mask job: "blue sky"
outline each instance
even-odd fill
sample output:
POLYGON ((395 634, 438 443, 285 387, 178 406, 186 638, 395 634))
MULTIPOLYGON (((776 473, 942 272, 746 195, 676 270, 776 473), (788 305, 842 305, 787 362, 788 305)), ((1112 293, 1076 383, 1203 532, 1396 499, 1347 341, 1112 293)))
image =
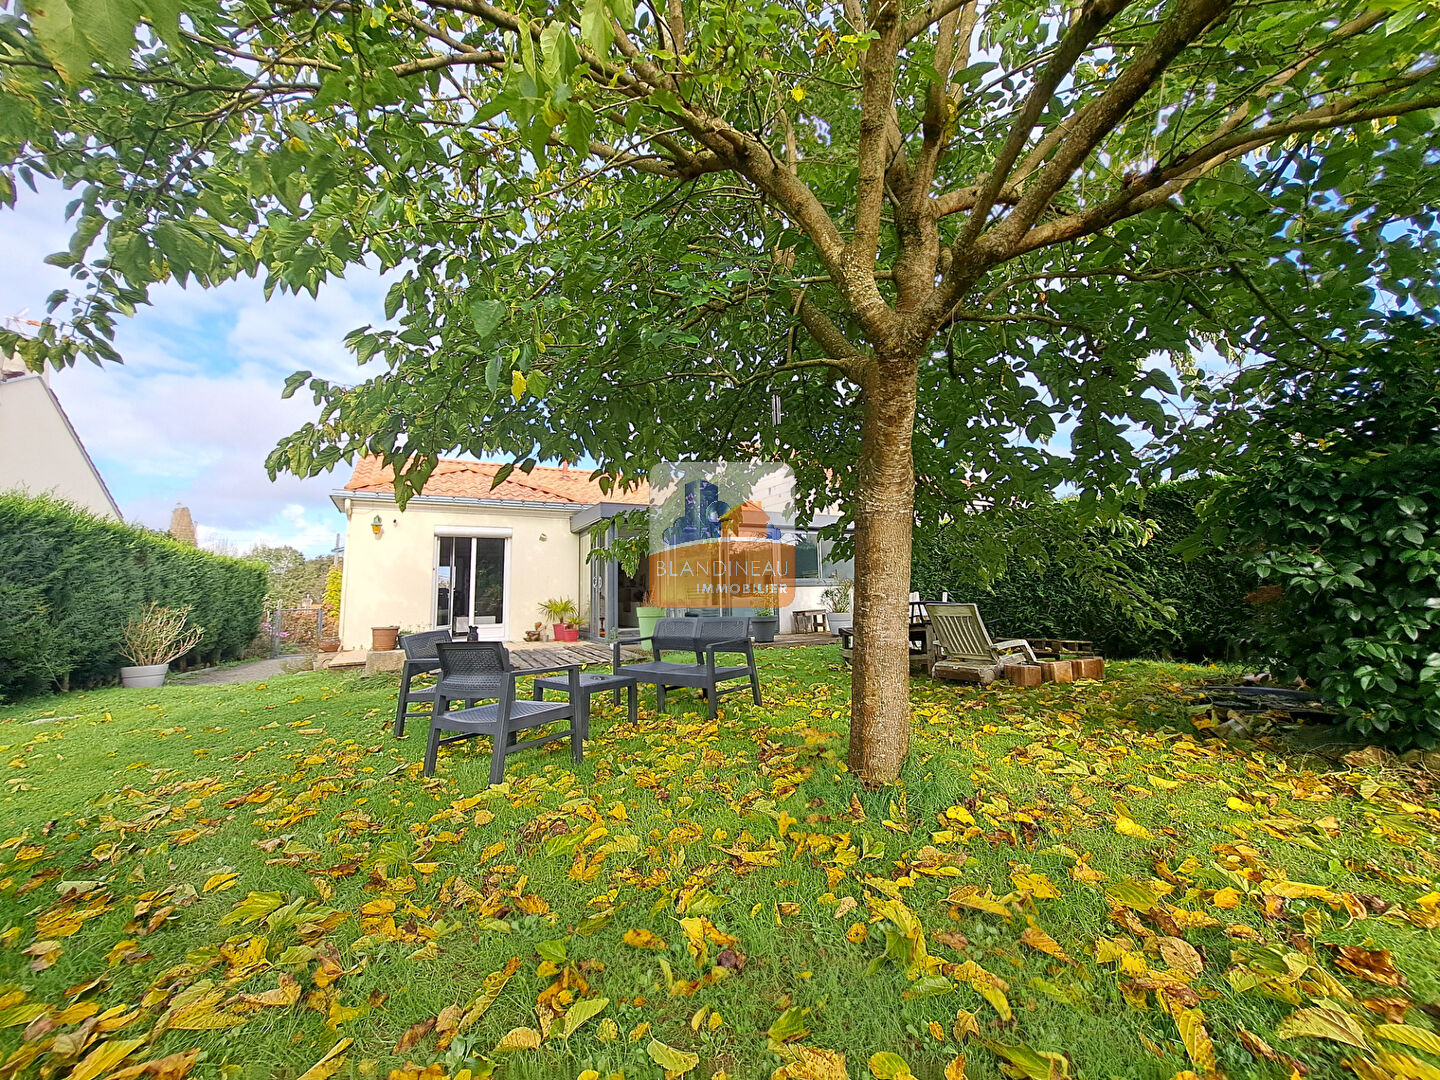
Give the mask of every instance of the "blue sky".
MULTIPOLYGON (((302 367, 334 379, 356 382, 363 374, 343 346, 344 333, 362 324, 382 322, 385 286, 378 274, 361 269, 323 289, 318 300, 279 294, 266 303, 260 281, 241 281, 208 291, 167 285, 151 290, 152 306, 121 322, 116 341, 125 365, 83 366, 53 374, 52 386, 128 520, 164 529, 177 502, 189 506, 205 543, 222 538, 242 548, 258 543, 288 543, 312 554, 328 552, 344 522, 327 497, 348 478, 348 466, 309 481, 283 475, 271 483, 262 464, 276 440, 312 418, 316 410, 306 393, 281 401, 284 378, 302 367)), ((67 271, 44 264, 44 256, 67 247, 71 230, 62 213, 72 195, 55 185, 36 195, 23 188, 16 209, 0 209, 0 316, 43 317, 49 292, 71 285, 67 271)))

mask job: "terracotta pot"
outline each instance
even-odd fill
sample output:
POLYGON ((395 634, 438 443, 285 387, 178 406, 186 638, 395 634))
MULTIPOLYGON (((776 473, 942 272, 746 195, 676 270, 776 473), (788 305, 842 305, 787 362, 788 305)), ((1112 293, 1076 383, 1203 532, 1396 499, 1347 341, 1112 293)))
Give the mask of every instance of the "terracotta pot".
POLYGON ((322 639, 319 643, 318 647, 320 652, 327 653, 334 653, 339 651, 341 642, 337 639, 322 639))
POLYGON ((579 636, 579 628, 566 626, 562 624, 554 624, 553 628, 554 634, 554 640, 558 642, 578 642, 579 636))
POLYGON ((372 651, 383 652, 396 650, 398 644, 399 626, 390 626, 388 627, 372 627, 372 651))

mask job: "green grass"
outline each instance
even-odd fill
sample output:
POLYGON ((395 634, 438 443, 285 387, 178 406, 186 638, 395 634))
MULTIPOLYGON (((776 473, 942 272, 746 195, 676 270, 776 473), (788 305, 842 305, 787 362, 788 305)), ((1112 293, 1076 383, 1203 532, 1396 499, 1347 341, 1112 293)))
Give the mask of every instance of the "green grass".
MULTIPOLYGON (((436 779, 419 776, 424 726, 399 743, 389 736, 395 679, 296 673, 256 685, 98 691, 1 706, 0 923, 0 1076, 67 1076, 75 1062, 126 1040, 142 1040, 117 1068, 198 1049, 193 1077, 299 1077, 340 1040, 351 1039, 335 1075, 383 1076, 412 1062, 436 1075, 483 1075, 494 1061, 506 1077, 660 1077, 651 1038, 699 1057, 691 1076, 768 1077, 803 1045, 844 1052, 850 1077, 868 1076, 873 1053, 898 1053, 918 1079, 938 1078, 959 1052, 971 1077, 1001 1076, 997 1045, 1063 1055, 1070 1076, 1162 1080, 1212 1067, 1193 1033, 1189 1055, 1172 1012, 1214 1041, 1214 1070, 1233 1076, 1289 1077, 1290 1066, 1259 1059, 1241 1044, 1239 1024, 1322 1077, 1349 1077, 1344 1058, 1375 1075, 1425 1075, 1440 1059, 1392 1040, 1368 997, 1440 1002, 1440 958, 1435 929, 1438 805, 1430 777, 1386 766, 1347 769, 1276 746, 1225 744, 1191 728, 1184 685, 1212 672, 1176 665, 1111 663, 1106 684, 979 690, 915 680, 912 753, 897 787, 869 792, 845 771, 849 674, 832 648, 763 652, 764 706, 730 700, 713 726, 682 693, 662 719, 643 705, 638 729, 599 697, 584 765, 574 769, 566 744, 512 757, 505 787, 485 793, 489 751, 480 739, 443 756, 436 779), (467 1008, 512 957, 520 964, 489 1010, 441 1052, 432 1033, 395 1055, 407 1028, 467 1008), (1325 1039, 1282 1037, 1287 1016, 1318 1006, 1349 1018, 1368 1050, 1325 1039), (1334 945, 1389 951, 1404 986, 1380 986, 1338 966, 1334 945), (540 1049, 493 1052, 507 1031, 550 1026, 540 1049), (609 1004, 564 1040, 558 1013, 601 997, 609 1004), (964 885, 992 891, 1004 915, 945 902, 964 885), (975 989, 977 967, 1004 981, 1010 1021, 975 989), (705 915, 715 928, 698 964, 681 921, 705 915), (1068 963, 1020 941, 1032 923, 1064 948, 1068 963), (240 1026, 192 1031, 192 1001, 240 1026), (294 1004, 247 1005, 236 998, 294 986, 294 1004), (981 1034, 962 1045, 952 1034, 959 1009, 975 1013, 981 1034), (1324 887, 1323 896, 1279 898, 1286 880, 1324 887), (633 948, 624 937, 642 929, 664 940, 663 950, 633 948), (1240 894, 1232 910, 1212 903, 1224 888, 1240 894)), ((1435 1020, 1413 1007, 1404 1017, 1423 1043, 1435 1020)))

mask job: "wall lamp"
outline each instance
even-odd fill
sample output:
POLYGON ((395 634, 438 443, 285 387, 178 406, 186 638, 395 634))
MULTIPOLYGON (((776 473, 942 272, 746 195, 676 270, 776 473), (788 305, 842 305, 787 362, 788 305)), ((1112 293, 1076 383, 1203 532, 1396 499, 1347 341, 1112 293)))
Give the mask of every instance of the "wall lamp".
POLYGON ((383 523, 381 516, 377 514, 371 522, 372 533, 377 537, 381 535, 383 523))

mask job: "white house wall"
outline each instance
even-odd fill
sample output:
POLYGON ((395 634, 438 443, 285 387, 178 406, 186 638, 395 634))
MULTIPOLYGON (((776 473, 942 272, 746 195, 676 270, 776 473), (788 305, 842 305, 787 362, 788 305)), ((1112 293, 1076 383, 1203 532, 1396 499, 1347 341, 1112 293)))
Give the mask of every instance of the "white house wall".
POLYGON ((447 504, 426 504, 423 499, 412 500, 403 513, 390 501, 352 498, 346 511, 348 519, 340 624, 342 649, 370 648, 371 627, 399 625, 403 632, 434 628, 435 536, 451 529, 462 535, 476 529, 510 531, 507 636, 516 641, 540 619, 539 603, 554 598, 569 598, 588 610, 589 578, 580 576, 583 562, 579 537, 570 531, 569 520, 575 506, 505 509, 447 504), (374 534, 371 524, 377 515, 383 520, 379 537, 374 534))
POLYGON ((68 501, 101 516, 118 521, 120 513, 43 377, 32 375, 0 381, 0 491, 20 491, 30 495, 49 494, 68 501))

